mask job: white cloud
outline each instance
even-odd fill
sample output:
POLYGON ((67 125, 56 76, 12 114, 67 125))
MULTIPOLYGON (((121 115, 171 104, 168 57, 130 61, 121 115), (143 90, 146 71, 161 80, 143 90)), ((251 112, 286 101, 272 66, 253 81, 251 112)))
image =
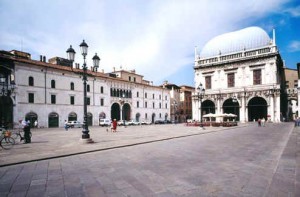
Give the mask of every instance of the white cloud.
POLYGON ((300 51, 300 41, 294 41, 296 40, 292 41, 291 41, 288 46, 289 51, 291 52, 295 52, 300 51))
POLYGON ((286 12, 290 14, 292 15, 290 16, 296 17, 300 17, 300 6, 297 6, 297 7, 286 9, 286 12))
POLYGON ((157 84, 187 65, 193 66, 193 58, 190 58, 196 44, 201 49, 206 42, 216 35, 248 26, 252 22, 280 9, 287 0, 247 0, 235 1, 227 0, 223 1, 213 0, 189 0, 185 1, 179 0, 146 0, 133 0, 125 1, 117 0, 107 1, 92 0, 84 2, 77 0, 61 1, 55 0, 39 2, 27 0, 6 1, 0 9, 0 48, 8 50, 14 49, 21 38, 24 43, 24 48, 36 55, 42 54, 48 57, 59 56, 66 57, 65 51, 71 43, 77 52, 75 61, 82 63, 78 46, 84 38, 89 46, 88 65, 92 64, 91 59, 96 51, 101 59, 100 68, 108 72, 114 67, 122 66, 128 69, 135 69, 147 79, 153 81, 157 84))

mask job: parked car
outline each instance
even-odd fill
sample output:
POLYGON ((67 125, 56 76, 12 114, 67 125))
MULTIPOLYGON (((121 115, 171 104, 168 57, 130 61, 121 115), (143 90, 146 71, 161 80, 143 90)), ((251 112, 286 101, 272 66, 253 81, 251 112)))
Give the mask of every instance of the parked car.
POLYGON ((102 127, 106 126, 110 126, 111 124, 111 120, 109 119, 100 119, 99 124, 99 126, 103 126, 102 127))
POLYGON ((67 127, 74 128, 81 128, 82 127, 82 123, 78 121, 68 121, 67 125, 69 126, 67 127))
POLYGON ((141 125, 149 125, 153 123, 150 121, 141 121, 141 125))
POLYGON ((127 122, 129 123, 127 124, 135 126, 136 125, 140 125, 141 123, 134 120, 131 120, 127 122))
POLYGON ((164 124, 164 121, 162 120, 155 120, 154 124, 164 124))
POLYGON ((125 120, 126 121, 122 120, 120 120, 117 122, 118 126, 124 126, 124 121, 125 123, 125 126, 127 126, 129 125, 129 122, 125 120))

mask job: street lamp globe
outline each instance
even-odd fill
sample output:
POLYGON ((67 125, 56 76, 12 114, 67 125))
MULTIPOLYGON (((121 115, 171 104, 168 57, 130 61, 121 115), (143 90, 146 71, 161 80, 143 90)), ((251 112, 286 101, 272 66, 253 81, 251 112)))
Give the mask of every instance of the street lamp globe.
POLYGON ((84 39, 83 42, 79 45, 81 50, 82 55, 85 56, 87 55, 88 51, 88 46, 86 42, 85 41, 84 39))
POLYGON ((97 72, 98 67, 99 69, 100 60, 99 55, 98 57, 97 52, 92 59, 93 61, 94 68, 97 72))
POLYGON ((70 49, 69 47, 66 52, 67 54, 68 60, 72 61, 73 62, 74 61, 76 52, 75 51, 72 47, 72 45, 70 45, 70 49))

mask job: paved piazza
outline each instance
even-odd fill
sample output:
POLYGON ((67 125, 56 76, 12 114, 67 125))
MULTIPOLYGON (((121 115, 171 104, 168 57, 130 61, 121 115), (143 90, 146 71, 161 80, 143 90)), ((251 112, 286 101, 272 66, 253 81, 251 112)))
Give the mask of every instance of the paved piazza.
POLYGON ((91 127, 91 136, 95 142, 94 144, 81 144, 78 138, 81 129, 71 129, 67 131, 60 129, 39 129, 33 130, 33 144, 18 144, 12 149, 8 151, 0 150, 0 196, 101 196, 129 196, 133 197, 144 196, 164 197, 181 196, 281 196, 300 196, 300 154, 300 128, 294 128, 293 123, 267 124, 265 128, 253 124, 243 124, 234 128, 208 128, 204 130, 193 127, 186 127, 182 125, 143 126, 120 128, 118 133, 105 132, 107 128, 91 127), (20 163, 20 162, 33 160, 30 162, 20 163), (52 156, 54 159, 45 159, 52 156))

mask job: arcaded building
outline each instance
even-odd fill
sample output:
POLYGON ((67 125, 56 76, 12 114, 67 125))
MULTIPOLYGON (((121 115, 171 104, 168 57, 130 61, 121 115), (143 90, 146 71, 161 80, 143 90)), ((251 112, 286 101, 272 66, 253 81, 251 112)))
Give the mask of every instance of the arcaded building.
POLYGON ((195 48, 195 64, 194 68, 195 72, 195 88, 196 92, 193 96, 193 119, 199 120, 202 112, 202 115, 209 113, 214 113, 218 114, 225 113, 231 113, 237 115, 236 120, 243 122, 254 121, 261 118, 264 118, 274 122, 278 122, 284 120, 287 112, 287 98, 285 88, 285 78, 283 64, 279 51, 276 45, 275 30, 273 30, 273 36, 271 39, 266 31, 258 27, 249 27, 237 31, 223 34, 213 38, 205 44, 200 53, 195 48), (197 88, 201 82, 205 90, 202 100, 198 95, 197 88))
MULTIPOLYGON (((1 79, 0 88, 7 91, 1 93, 0 102, 0 124, 12 126, 25 118, 33 123, 36 119, 40 127, 59 127, 63 126, 65 120, 77 120, 83 123, 83 85, 82 76, 83 72, 80 65, 63 58, 58 57, 50 58, 48 62, 44 56, 37 60, 33 60, 29 53, 14 50, 12 51, 0 51, 0 77, 1 79)), ((170 95, 169 90, 153 85, 150 81, 144 80, 144 77, 133 70, 113 69, 110 73, 99 72, 91 70, 87 70, 87 121, 89 125, 99 125, 99 119, 104 119, 131 120, 153 122, 158 119, 165 120, 170 120, 170 95)))

